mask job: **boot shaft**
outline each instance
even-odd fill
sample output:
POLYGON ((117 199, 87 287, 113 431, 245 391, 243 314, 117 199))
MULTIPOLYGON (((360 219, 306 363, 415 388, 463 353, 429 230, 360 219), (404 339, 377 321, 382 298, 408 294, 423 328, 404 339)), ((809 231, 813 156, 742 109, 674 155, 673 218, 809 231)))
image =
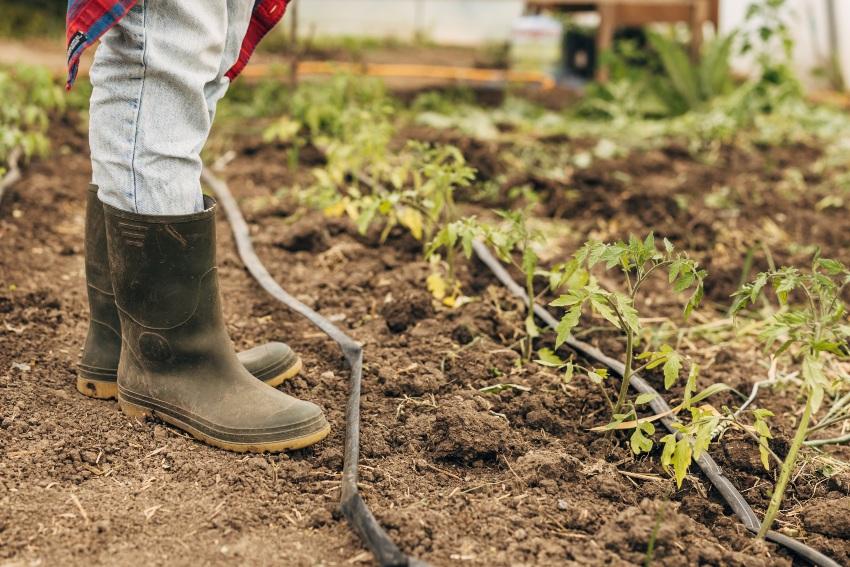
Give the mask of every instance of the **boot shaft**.
POLYGON ((133 364, 147 371, 172 373, 199 367, 219 357, 222 345, 231 345, 221 314, 217 272, 215 261, 215 216, 214 201, 206 199, 207 209, 201 213, 177 216, 148 216, 123 211, 105 205, 109 258, 116 304, 121 319, 123 339, 122 369, 126 358, 131 355, 133 364))
POLYGON ((85 395, 96 397, 111 397, 115 395, 115 377, 121 350, 121 325, 115 305, 107 252, 107 239, 105 227, 103 207, 97 196, 97 187, 92 185, 88 189, 85 228, 85 269, 90 315, 90 322, 79 368, 77 387, 85 395))
MULTIPOLYGON (((117 377, 122 347, 122 329, 114 294, 109 262, 105 208, 97 196, 97 186, 90 185, 88 195, 85 232, 86 250, 86 275, 90 314, 90 322, 77 377, 77 389, 85 395, 97 398, 112 398, 118 394, 117 377)), ((147 325, 130 324, 125 334, 130 344, 144 346, 152 361, 169 359, 170 342, 159 332, 142 337, 148 327, 158 328, 171 323, 150 310, 150 305, 162 305, 167 315, 172 312, 174 301, 159 302, 158 297, 174 295, 164 287, 143 284, 140 289, 152 292, 144 300, 145 305, 127 316, 138 322, 147 318, 147 325)), ((239 361, 252 375, 271 385, 277 385, 296 374, 302 365, 299 357, 285 343, 276 342, 265 344, 238 354, 239 361)), ((214 258, 214 233, 207 238, 197 236, 213 227, 207 226, 202 230, 190 230, 187 237, 173 227, 164 229, 170 240, 203 242, 205 254, 195 246, 188 256, 172 263, 185 268, 189 259, 203 259, 199 266, 190 266, 192 273, 207 272, 200 280, 199 292, 186 301, 186 306, 194 300, 198 304, 195 313, 218 306, 218 289, 212 279, 216 272, 202 263, 214 258)), ((162 220, 124 216, 114 221, 130 249, 120 255, 123 263, 138 270, 144 269, 137 256, 143 253, 139 246, 149 233, 154 235, 154 248, 162 253, 166 249, 157 238, 159 223, 152 231, 147 220, 162 220)), ((183 340, 182 360, 188 359, 193 351, 195 359, 207 355, 210 333, 224 335, 223 325, 215 324, 212 330, 207 328, 184 334, 196 337, 194 341, 183 340)), ((218 321, 217 311, 213 310, 204 317, 194 320, 196 327, 200 321, 218 321)), ((161 258, 155 258, 152 265, 171 274, 175 273, 174 266, 161 267, 161 258)), ((124 304, 128 311, 138 299, 128 292, 124 304)), ((140 282, 138 275, 125 270, 124 279, 140 282)), ((191 277, 167 284, 180 287, 192 281, 191 277)))
POLYGON ((107 239, 103 206, 97 195, 98 188, 94 185, 89 185, 87 196, 85 230, 85 265, 86 281, 89 288, 93 288, 107 294, 112 294, 112 285, 107 253, 107 239))

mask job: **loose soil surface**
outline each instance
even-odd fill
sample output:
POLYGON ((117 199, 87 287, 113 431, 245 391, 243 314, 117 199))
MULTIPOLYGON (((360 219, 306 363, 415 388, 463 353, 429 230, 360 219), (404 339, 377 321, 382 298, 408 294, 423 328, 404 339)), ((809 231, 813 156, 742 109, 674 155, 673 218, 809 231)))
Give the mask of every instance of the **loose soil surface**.
MULTIPOLYGON (((240 149, 225 174, 246 212, 260 256, 285 288, 346 330, 366 347, 363 394, 361 491, 376 516, 403 550, 437 565, 643 565, 648 542, 655 536, 654 565, 792 565, 792 558, 779 547, 754 541, 719 500, 711 486, 695 470, 680 490, 654 462, 633 456, 613 441, 586 430, 602 421, 603 399, 580 380, 566 393, 554 375, 534 365, 522 365, 515 346, 522 333, 523 307, 473 262, 462 273, 467 291, 478 299, 453 311, 434 304, 422 286, 430 268, 421 258, 421 245, 398 231, 382 246, 374 235, 359 236, 348 223, 300 211, 276 190, 304 173, 285 171, 286 148, 240 149), (478 391, 484 386, 511 382, 530 387, 487 396, 478 391)), ((74 390, 75 368, 87 327, 82 240, 85 189, 90 173, 84 138, 68 123, 56 124, 55 157, 32 164, 0 208, 0 563, 11 565, 249 564, 324 565, 369 564, 372 560, 337 512, 348 371, 336 344, 265 295, 242 267, 223 217, 219 223, 219 261, 227 324, 239 349, 270 340, 288 341, 304 357, 305 372, 280 388, 323 405, 334 431, 318 446, 284 455, 238 455, 210 448, 157 421, 137 422, 121 414, 116 403, 83 398, 74 390)), ((653 228, 695 252, 721 277, 708 296, 720 304, 739 278, 742 246, 731 247, 731 234, 756 232, 769 218, 799 242, 823 245, 827 253, 846 258, 849 223, 844 214, 816 215, 787 199, 749 200, 758 190, 773 190, 775 171, 810 163, 817 149, 725 151, 722 161, 705 165, 672 148, 638 153, 619 163, 600 163, 575 175, 568 189, 545 184, 541 213, 572 220, 566 244, 597 236, 620 236, 653 228), (724 186, 732 187, 741 205, 735 218, 700 204, 705 195, 724 186), (689 207, 670 200, 679 193, 691 196, 689 207), (610 172, 627 169, 633 184, 610 172)), ((826 477, 810 457, 797 476, 779 526, 844 564, 850 563, 850 475, 845 472, 826 477)), ((761 469, 754 444, 730 433, 712 454, 759 512, 766 506, 775 475, 761 469)), ((722 380, 743 390, 767 373, 750 346, 718 348, 694 338, 693 351, 705 367, 705 380, 722 380)), ((774 449, 783 456, 793 423, 793 399, 768 391, 759 401, 779 414, 774 449)), ((599 333, 588 338, 615 355, 623 351, 615 337, 599 333)), ((657 294, 648 301, 661 315, 671 311, 674 299, 657 294)), ((502 168, 495 147, 492 168, 502 168)), ((780 261, 792 256, 776 249, 780 261)))

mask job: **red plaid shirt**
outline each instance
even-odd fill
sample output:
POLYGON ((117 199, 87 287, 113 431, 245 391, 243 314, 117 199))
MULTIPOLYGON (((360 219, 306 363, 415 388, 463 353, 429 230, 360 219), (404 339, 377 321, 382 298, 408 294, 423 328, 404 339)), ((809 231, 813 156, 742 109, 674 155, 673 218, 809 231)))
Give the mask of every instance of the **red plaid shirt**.
MULTIPOLYGON (((66 22, 68 78, 66 87, 70 89, 76 77, 80 58, 85 49, 94 43, 118 22, 136 4, 137 0, 69 0, 66 22)), ((284 14, 288 0, 254 0, 254 7, 250 24, 242 44, 238 60, 225 75, 232 80, 243 70, 260 40, 274 27, 284 14)))

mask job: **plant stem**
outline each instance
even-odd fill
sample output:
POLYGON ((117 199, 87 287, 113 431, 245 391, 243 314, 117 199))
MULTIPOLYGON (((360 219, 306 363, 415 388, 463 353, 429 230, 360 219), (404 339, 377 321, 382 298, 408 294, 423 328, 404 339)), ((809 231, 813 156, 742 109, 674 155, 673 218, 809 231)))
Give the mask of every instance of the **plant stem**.
MULTIPOLYGON (((453 188, 448 186, 445 197, 445 205, 442 217, 442 225, 445 226, 455 221, 458 217, 455 210, 455 206, 453 198, 453 188)), ((456 274, 456 254, 454 246, 447 246, 448 277, 450 288, 450 293, 453 298, 457 287, 455 280, 456 274)))
MULTIPOLYGON (((532 329, 535 324, 534 319, 534 297, 535 299, 533 279, 534 274, 526 273, 526 292, 528 297, 527 308, 527 320, 526 329, 532 329)), ((526 333, 527 346, 526 353, 527 361, 531 360, 533 349, 533 340, 534 338, 531 333, 526 333)), ((527 241, 524 245, 528 246, 527 241)))
POLYGON ((627 397, 631 377, 633 373, 632 367, 633 365, 633 351, 634 333, 630 329, 626 328, 626 348, 625 367, 617 400, 614 410, 614 414, 619 414, 621 411, 627 397))
POLYGON ((447 262, 448 266, 447 273, 449 286, 450 290, 450 293, 453 297, 455 290, 456 286, 455 277, 455 264, 456 260, 455 255, 455 248, 452 246, 447 246, 447 262))
POLYGON ((771 500, 757 537, 763 539, 772 526, 781 506, 787 485, 793 472, 799 450, 805 440, 808 430, 808 426, 812 415, 811 392, 808 393, 805 408, 790 448, 781 469, 780 476, 775 487, 771 500))

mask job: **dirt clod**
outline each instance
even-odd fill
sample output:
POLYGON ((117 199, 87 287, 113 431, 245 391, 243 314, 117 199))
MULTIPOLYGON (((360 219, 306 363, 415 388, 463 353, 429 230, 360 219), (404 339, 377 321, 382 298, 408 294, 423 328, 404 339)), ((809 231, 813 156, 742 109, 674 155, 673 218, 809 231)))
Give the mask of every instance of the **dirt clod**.
POLYGON ((810 531, 847 540, 850 539, 850 496, 836 499, 815 499, 805 504, 802 511, 804 526, 810 531))
POLYGON ((578 459, 566 453, 562 449, 554 450, 546 450, 542 449, 531 451, 518 458, 514 467, 517 474, 527 483, 532 486, 538 485, 544 480, 563 480, 574 479, 581 465, 578 459))
POLYGON ((437 410, 436 418, 431 428, 429 437, 434 455, 438 458, 457 460, 463 462, 495 459, 498 454, 510 452, 510 429, 504 418, 495 415, 489 411, 487 402, 481 398, 466 399, 459 397, 454 397, 442 403, 437 410))
POLYGON ((423 290, 412 289, 403 292, 397 297, 392 297, 381 306, 380 314, 385 320, 388 328, 395 333, 402 332, 419 321, 434 315, 434 310, 430 294, 423 290))

